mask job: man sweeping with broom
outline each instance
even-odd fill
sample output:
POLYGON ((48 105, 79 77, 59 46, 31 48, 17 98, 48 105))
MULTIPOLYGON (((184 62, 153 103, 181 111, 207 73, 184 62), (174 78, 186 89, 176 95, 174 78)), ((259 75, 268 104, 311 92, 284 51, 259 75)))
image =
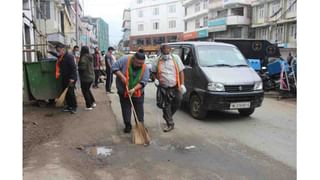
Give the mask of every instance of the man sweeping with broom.
POLYGON ((130 133, 132 128, 131 121, 131 103, 134 107, 134 114, 136 114, 139 121, 142 126, 144 121, 144 106, 143 108, 144 100, 144 88, 148 82, 149 76, 149 71, 145 63, 145 55, 142 49, 138 51, 140 52, 136 52, 133 56, 123 56, 116 62, 112 66, 112 72, 117 75, 116 81, 116 85, 120 101, 123 119, 125 124, 124 133, 130 133))

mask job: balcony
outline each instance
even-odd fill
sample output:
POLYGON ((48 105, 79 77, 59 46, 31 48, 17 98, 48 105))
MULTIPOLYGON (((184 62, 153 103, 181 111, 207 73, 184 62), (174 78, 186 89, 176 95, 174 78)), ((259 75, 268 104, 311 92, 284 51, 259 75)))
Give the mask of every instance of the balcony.
POLYGON ((49 35, 47 37, 48 41, 49 42, 55 44, 59 43, 64 44, 65 44, 65 39, 64 35, 60 32, 56 33, 47 34, 49 35))
POLYGON ((229 25, 250 25, 250 19, 244 16, 228 16, 226 19, 226 24, 229 25))
POLYGON ((241 4, 250 5, 252 1, 253 0, 224 0, 223 5, 226 6, 231 6, 235 4, 241 4))
POLYGON ((196 13, 189 15, 185 16, 184 19, 185 20, 187 20, 195 18, 199 16, 201 16, 207 14, 208 14, 208 9, 204 9, 206 10, 202 10, 196 13))

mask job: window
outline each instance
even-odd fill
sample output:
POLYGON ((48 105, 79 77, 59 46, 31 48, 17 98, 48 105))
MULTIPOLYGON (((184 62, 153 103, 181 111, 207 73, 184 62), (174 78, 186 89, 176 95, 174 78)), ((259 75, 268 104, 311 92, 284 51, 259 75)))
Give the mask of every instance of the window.
POLYGON ((208 25, 208 16, 205 16, 203 19, 203 27, 207 27, 208 25))
POLYGON ((143 11, 141 10, 139 11, 138 12, 138 17, 141 17, 139 18, 143 17, 143 11))
POLYGON ((263 19, 264 17, 264 6, 260 6, 258 9, 258 15, 259 19, 263 19))
POLYGON ((279 10, 280 6, 280 1, 274 1, 272 4, 271 17, 273 15, 279 10))
POLYGON ((188 13, 186 12, 188 12, 186 7, 185 9, 185 15, 186 17, 188 13))
POLYGON ((185 26, 185 31, 189 30, 188 29, 187 26, 187 22, 185 22, 184 26, 185 24, 184 28, 185 26))
POLYGON ((40 9, 37 9, 37 18, 42 19, 50 19, 50 1, 41 0, 40 3, 40 9))
POLYGON ((177 42, 177 36, 169 36, 167 37, 168 41, 169 42, 177 42))
POLYGON ((276 38, 277 42, 284 40, 283 39, 283 26, 279 26, 278 28, 277 26, 277 40, 276 38))
POLYGON ((144 40, 142 39, 137 39, 136 42, 137 45, 144 45, 144 40))
POLYGON ((199 2, 195 4, 195 13, 200 11, 200 2, 199 2))
POLYGON ((143 1, 144 0, 137 0, 137 4, 141 4, 143 1))
POLYGON ((160 44, 165 42, 165 38, 163 37, 157 37, 153 39, 153 44, 155 45, 160 44))
MULTIPOLYGON (((169 13, 175 13, 176 11, 176 5, 170 5, 169 8, 169 13)), ((185 7, 185 9, 186 9, 186 8, 185 7)))
POLYGON ((176 28, 176 21, 174 20, 170 20, 169 23, 169 27, 170 29, 175 28, 176 28))
POLYGON ((153 28, 154 30, 158 30, 159 28, 159 22, 153 22, 153 28))
POLYGON ((296 0, 287 0, 287 6, 288 12, 296 12, 296 0))
POLYGON ((208 7, 208 0, 204 0, 203 3, 203 9, 207 9, 208 7))
POLYGON ((30 9, 29 5, 29 1, 27 0, 23 0, 23 10, 29 10, 30 9))
POLYGON ((153 11, 153 15, 156 15, 154 16, 159 15, 159 8, 157 7, 158 8, 154 8, 153 11))
POLYGON ((223 17, 227 17, 228 12, 226 8, 225 10, 218 11, 217 14, 218 19, 219 18, 223 17))
POLYGON ((144 31, 144 25, 142 24, 138 24, 138 31, 144 31))
POLYGON ((244 8, 242 7, 238 7, 240 8, 232 8, 231 11, 231 15, 236 16, 244 16, 244 8))
POLYGON ((172 47, 173 49, 172 53, 180 57, 181 57, 182 51, 182 49, 178 47, 172 47))
POLYGON ((296 39, 296 24, 292 24, 294 25, 291 25, 290 32, 290 37, 296 39))
POLYGON ((241 34, 242 30, 241 32, 242 28, 234 28, 232 29, 231 30, 232 38, 241 38, 241 34))
POLYGON ((184 54, 183 52, 183 57, 182 61, 184 65, 189 66, 190 66, 193 59, 193 56, 192 51, 190 47, 184 47, 183 50, 184 54))
POLYGON ((195 21, 195 26, 196 30, 198 28, 200 28, 200 21, 201 20, 197 19, 195 21))

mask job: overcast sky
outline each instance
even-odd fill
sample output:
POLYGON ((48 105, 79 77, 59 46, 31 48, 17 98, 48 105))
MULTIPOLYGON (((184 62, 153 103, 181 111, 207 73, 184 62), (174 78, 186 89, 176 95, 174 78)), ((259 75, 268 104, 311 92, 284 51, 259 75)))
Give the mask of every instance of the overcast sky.
POLYGON ((129 8, 130 2, 130 0, 80 0, 83 5, 84 13, 85 15, 89 15, 93 17, 100 17, 106 21, 109 25, 109 31, 110 45, 118 44, 119 40, 121 40, 123 32, 121 31, 122 29, 122 21, 123 11, 125 8, 129 8))

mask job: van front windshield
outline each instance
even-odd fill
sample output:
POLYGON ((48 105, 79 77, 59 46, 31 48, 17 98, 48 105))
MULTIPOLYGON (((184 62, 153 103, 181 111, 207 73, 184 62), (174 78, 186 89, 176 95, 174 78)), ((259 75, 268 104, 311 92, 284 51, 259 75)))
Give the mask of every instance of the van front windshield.
POLYGON ((204 46, 199 46, 197 47, 198 51, 199 61, 200 66, 210 67, 219 66, 231 66, 229 67, 236 66, 248 66, 247 62, 243 56, 240 51, 233 47, 226 46, 206 45, 202 45, 204 46))

